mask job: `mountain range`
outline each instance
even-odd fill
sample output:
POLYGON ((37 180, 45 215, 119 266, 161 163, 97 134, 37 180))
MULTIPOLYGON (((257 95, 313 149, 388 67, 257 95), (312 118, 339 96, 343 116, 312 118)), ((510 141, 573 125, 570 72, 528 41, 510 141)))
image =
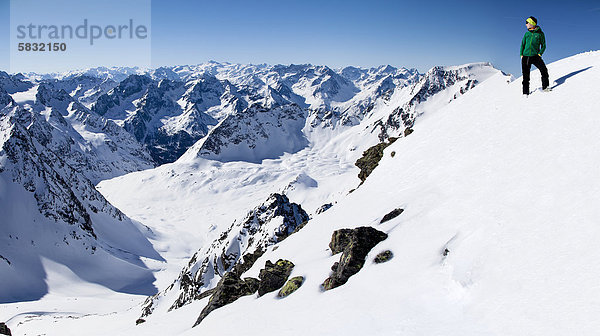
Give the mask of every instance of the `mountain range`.
POLYGON ((597 75, 599 52, 588 52, 548 66, 555 77, 553 93, 534 92, 529 99, 518 95, 520 83, 487 63, 435 67, 423 74, 413 69, 391 67, 334 69, 315 65, 246 65, 214 62, 154 69, 100 68, 56 74, 0 74, 0 303, 8 326, 15 331, 74 335, 83 327, 99 334, 146 335, 169 324, 169 334, 256 334, 268 327, 280 334, 389 334, 403 330, 408 334, 520 334, 523 330, 566 331, 574 318, 581 335, 593 329, 593 318, 586 319, 595 291, 588 276, 551 271, 567 264, 584 267, 598 255, 590 241, 599 234, 593 225, 598 189, 588 178, 595 163, 591 143, 594 93, 582 84, 597 75), (525 314, 541 301, 540 314, 525 314), (555 300, 546 295, 559 287, 555 300), (586 201, 577 190, 585 190, 586 201), (573 300, 567 307, 558 303, 573 300))

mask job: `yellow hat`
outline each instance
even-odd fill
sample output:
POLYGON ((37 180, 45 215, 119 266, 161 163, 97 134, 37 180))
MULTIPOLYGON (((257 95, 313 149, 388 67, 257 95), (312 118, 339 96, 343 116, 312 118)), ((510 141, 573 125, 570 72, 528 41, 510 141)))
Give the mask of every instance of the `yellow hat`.
POLYGON ((528 17, 530 18, 527 18, 526 22, 534 26, 538 25, 537 24, 537 21, 532 17, 528 17))

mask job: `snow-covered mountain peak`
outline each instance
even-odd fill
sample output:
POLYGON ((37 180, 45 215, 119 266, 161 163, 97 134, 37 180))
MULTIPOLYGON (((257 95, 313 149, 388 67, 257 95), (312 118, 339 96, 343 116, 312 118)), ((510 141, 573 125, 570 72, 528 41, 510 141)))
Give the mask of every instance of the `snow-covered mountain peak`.
POLYGON ((58 105, 63 105, 64 108, 68 104, 74 102, 74 99, 63 89, 54 90, 51 86, 42 83, 39 86, 36 95, 36 102, 43 105, 47 106, 58 105))

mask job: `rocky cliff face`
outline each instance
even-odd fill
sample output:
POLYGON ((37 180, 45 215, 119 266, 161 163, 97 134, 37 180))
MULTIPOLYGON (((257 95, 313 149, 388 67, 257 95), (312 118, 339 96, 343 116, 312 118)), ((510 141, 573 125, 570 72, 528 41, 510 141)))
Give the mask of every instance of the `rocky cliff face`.
POLYGON ((240 112, 230 114, 211 130, 207 137, 191 150, 199 157, 218 160, 223 162, 232 161, 244 161, 260 163, 264 159, 280 157, 284 152, 293 153, 305 147, 308 141, 302 131, 306 118, 306 110, 294 104, 280 106, 276 104, 271 108, 256 104, 240 112))
POLYGON ((184 83, 165 79, 156 84, 151 84, 137 104, 136 108, 124 121, 124 128, 133 135, 141 143, 145 144, 150 151, 155 162, 160 163, 173 162, 198 140, 208 133, 208 126, 216 124, 216 120, 211 117, 197 107, 203 103, 202 95, 196 96, 195 103, 188 101, 185 111, 173 98, 180 96, 184 89, 184 83))
POLYGON ((66 91, 72 98, 89 108, 97 101, 99 97, 108 92, 119 84, 115 81, 111 79, 105 79, 88 75, 78 75, 62 79, 53 79, 42 81, 45 85, 57 91, 62 90, 66 91))
POLYGON ((91 112, 84 106, 72 98, 64 89, 56 90, 49 85, 40 84, 37 91, 35 104, 27 106, 29 113, 27 127, 32 130, 32 135, 42 144, 64 159, 67 164, 81 172, 93 182, 96 183, 103 179, 110 178, 130 172, 154 167, 151 157, 144 147, 127 132, 112 121, 91 112))
POLYGON ((125 218, 121 212, 105 200, 86 176, 68 164, 64 158, 56 153, 51 136, 43 136, 43 131, 53 131, 52 126, 48 124, 39 116, 15 106, 9 106, 2 111, 0 128, 3 140, 1 153, 3 158, 0 170, 14 182, 22 185, 25 189, 33 194, 38 204, 39 210, 45 217, 79 227, 86 234, 96 238, 89 214, 101 212, 120 222, 125 218))

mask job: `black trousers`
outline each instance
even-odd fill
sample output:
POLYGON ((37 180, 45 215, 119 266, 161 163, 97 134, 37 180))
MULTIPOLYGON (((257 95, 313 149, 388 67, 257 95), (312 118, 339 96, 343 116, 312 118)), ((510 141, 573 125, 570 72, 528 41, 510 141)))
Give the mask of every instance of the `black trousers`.
POLYGON ((549 76, 547 68, 543 60, 538 54, 534 56, 523 56, 521 61, 522 65, 523 81, 523 94, 529 94, 530 73, 531 69, 531 65, 535 65, 539 69, 541 73, 542 89, 546 89, 549 85, 549 76))

